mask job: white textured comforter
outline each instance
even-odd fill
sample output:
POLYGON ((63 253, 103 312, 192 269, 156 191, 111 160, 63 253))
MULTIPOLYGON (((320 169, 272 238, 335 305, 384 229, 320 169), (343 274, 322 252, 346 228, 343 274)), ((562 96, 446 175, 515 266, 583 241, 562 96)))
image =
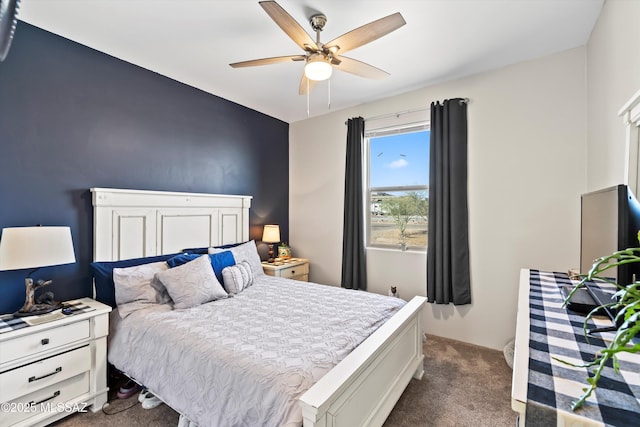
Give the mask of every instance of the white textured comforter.
POLYGON ((253 285, 234 297, 183 310, 170 310, 166 305, 135 312, 123 320, 115 313, 110 335, 108 358, 111 363, 155 392, 168 404, 202 427, 297 426, 302 425, 302 415, 297 399, 326 373, 397 311, 405 301, 375 294, 260 275, 253 285))

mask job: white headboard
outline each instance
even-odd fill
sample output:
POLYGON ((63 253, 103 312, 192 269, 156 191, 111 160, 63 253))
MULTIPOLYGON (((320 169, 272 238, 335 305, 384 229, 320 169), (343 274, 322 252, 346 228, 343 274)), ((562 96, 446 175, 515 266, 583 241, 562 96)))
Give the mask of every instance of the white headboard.
POLYGON ((252 196, 224 195, 100 188, 91 188, 94 210, 94 261, 112 261, 174 253, 186 248, 216 246, 249 240, 249 212, 252 196))

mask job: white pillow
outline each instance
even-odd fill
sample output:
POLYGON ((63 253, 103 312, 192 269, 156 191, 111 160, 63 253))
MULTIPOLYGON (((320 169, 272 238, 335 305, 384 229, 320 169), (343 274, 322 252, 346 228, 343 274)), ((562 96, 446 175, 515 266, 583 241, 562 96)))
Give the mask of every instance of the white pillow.
POLYGON ((157 273, 156 276, 161 283, 165 286, 174 303, 174 309, 190 308, 211 301, 227 297, 228 295, 218 281, 211 265, 209 256, 205 254, 185 264, 157 273))
POLYGON ((155 282, 155 274, 168 269, 167 263, 163 261, 124 268, 113 268, 113 277, 115 288, 115 298, 118 308, 118 312, 123 319, 134 311, 147 307, 152 304, 164 304, 170 302, 170 298, 162 285, 155 282))
POLYGON ((255 242, 252 240, 237 246, 226 249, 212 248, 208 250, 209 254, 213 254, 228 250, 232 252, 232 253, 237 264, 243 261, 248 262, 252 271, 254 278, 265 274, 264 273, 255 242))
POLYGON ((253 276, 249 262, 243 261, 235 265, 226 267, 222 270, 222 274, 224 282, 224 285, 229 294, 237 294, 249 286, 253 285, 253 276))

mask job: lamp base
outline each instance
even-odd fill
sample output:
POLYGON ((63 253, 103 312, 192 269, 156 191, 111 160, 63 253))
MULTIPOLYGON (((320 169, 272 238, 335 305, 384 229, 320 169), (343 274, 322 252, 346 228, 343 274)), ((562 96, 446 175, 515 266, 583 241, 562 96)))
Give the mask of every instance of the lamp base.
POLYGON ((53 311, 57 309, 62 308, 62 302, 56 302, 53 304, 33 304, 28 309, 25 305, 19 310, 12 315, 15 317, 23 317, 39 315, 45 314, 53 311))
POLYGON ((273 242, 268 244, 269 248, 269 252, 268 253, 269 257, 267 262, 270 263, 274 263, 275 260, 274 259, 273 254, 274 256, 274 252, 273 248, 274 246, 273 242))

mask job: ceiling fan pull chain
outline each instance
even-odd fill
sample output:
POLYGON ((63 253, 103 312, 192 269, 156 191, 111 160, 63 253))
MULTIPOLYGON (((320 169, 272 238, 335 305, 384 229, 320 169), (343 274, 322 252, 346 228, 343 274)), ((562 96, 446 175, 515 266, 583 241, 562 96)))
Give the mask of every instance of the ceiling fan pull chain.
POLYGON ((328 110, 331 110, 331 79, 328 79, 328 110))
POLYGON ((310 114, 309 100, 310 92, 309 87, 310 83, 308 78, 306 82, 307 86, 307 106, 307 118, 309 118, 310 114))

